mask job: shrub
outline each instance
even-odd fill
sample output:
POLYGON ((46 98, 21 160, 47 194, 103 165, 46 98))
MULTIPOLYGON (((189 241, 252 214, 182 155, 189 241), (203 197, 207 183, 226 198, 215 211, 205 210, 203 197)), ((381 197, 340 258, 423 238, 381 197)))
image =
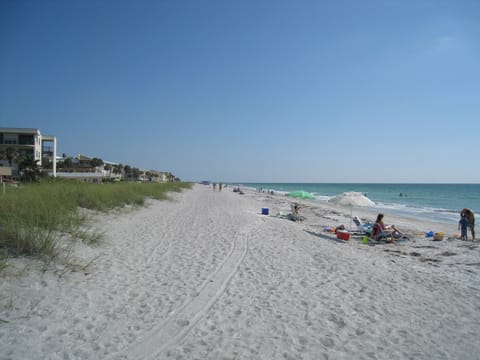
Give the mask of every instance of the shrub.
POLYGON ((98 184, 56 179, 48 180, 18 188, 9 188, 5 194, 1 195, 0 208, 0 252, 12 256, 29 255, 51 260, 56 258, 61 252, 59 240, 62 235, 68 233, 73 237, 89 243, 97 243, 102 236, 99 234, 83 231, 82 227, 87 219, 78 208, 84 208, 104 212, 126 205, 143 205, 146 198, 151 198, 162 200, 167 198, 166 192, 180 190, 192 187, 190 183, 120 183, 98 184))

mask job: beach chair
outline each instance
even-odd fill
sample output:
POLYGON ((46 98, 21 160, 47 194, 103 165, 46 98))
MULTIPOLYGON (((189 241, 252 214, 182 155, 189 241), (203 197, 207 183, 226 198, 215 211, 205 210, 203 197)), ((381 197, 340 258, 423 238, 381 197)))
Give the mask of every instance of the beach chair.
POLYGON ((368 235, 371 233, 372 229, 372 225, 363 223, 359 217, 358 216, 354 216, 353 219, 353 221, 355 225, 355 229, 351 229, 351 233, 352 232, 357 235, 368 235))

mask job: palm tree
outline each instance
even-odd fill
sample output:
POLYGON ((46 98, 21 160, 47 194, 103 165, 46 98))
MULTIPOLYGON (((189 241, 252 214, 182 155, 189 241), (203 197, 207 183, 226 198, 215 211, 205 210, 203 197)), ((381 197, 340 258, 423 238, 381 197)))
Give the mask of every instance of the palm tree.
POLYGON ((20 153, 17 148, 11 147, 7 147, 6 149, 0 152, 0 159, 3 159, 8 160, 9 166, 12 167, 12 164, 17 162, 20 158, 20 153))
POLYGON ((9 165, 12 169, 12 175, 16 175, 18 167, 18 163, 21 158, 21 155, 19 151, 14 147, 11 146, 2 151, 0 151, 0 160, 7 160, 9 165), (15 166, 17 169, 14 168, 14 164, 15 166))
POLYGON ((96 168, 102 166, 104 163, 102 159, 98 158, 93 158, 90 160, 90 164, 91 166, 96 168))
POLYGON ((113 168, 111 164, 105 164, 104 162, 103 172, 105 177, 105 175, 107 175, 109 179, 111 177, 112 171, 113 168))
POLYGON ((72 168, 73 166, 73 159, 70 157, 66 157, 65 159, 64 157, 63 164, 65 168, 72 168))
POLYGON ((122 174, 124 168, 122 164, 117 164, 113 166, 113 173, 116 174, 120 174, 118 175, 122 174))
POLYGON ((129 180, 130 179, 132 170, 131 166, 127 165, 125 165, 124 168, 123 168, 126 180, 129 180))
POLYGON ((39 181, 41 174, 41 170, 37 160, 34 160, 33 156, 27 155, 24 159, 20 161, 18 167, 21 178, 25 181, 30 182, 39 181))
POLYGON ((122 164, 117 164, 113 166, 113 171, 112 169, 113 174, 120 175, 119 179, 121 180, 123 172, 124 172, 124 168, 122 164))
POLYGON ((140 176, 141 172, 140 169, 136 168, 132 168, 132 175, 134 180, 138 180, 140 176))

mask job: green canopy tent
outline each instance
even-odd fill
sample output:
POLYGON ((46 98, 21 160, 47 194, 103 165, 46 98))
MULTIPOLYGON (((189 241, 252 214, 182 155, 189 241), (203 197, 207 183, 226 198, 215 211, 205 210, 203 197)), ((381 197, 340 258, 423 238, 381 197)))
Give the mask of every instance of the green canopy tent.
POLYGON ((312 194, 305 191, 295 191, 288 193, 287 196, 300 199, 307 199, 311 200, 315 199, 315 196, 312 194))

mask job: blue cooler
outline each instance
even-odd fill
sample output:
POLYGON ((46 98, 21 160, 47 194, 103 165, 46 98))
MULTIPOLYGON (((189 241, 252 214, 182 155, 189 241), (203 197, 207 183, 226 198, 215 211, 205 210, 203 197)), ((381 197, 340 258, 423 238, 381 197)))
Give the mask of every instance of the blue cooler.
POLYGON ((268 215, 269 213, 269 209, 267 208, 262 208, 262 215, 268 215))

